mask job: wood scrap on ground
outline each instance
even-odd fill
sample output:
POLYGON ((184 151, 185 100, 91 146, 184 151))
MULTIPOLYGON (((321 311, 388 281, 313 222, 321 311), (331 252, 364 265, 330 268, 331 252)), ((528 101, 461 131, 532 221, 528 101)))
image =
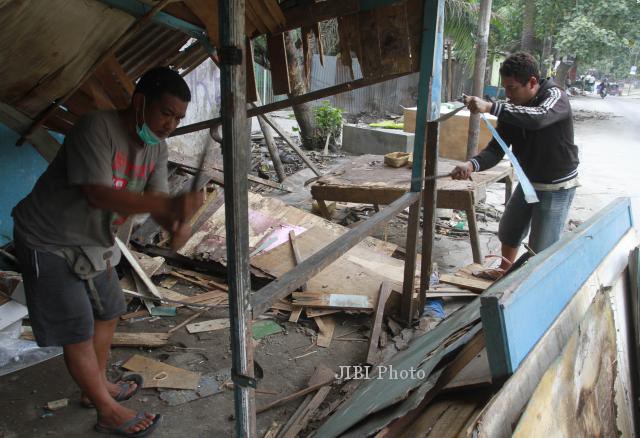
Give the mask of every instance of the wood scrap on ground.
POLYGON ((336 322, 331 316, 326 316, 322 317, 318 317, 314 318, 314 320, 318 326, 319 332, 316 343, 320 347, 327 348, 330 346, 334 331, 335 330, 336 322))
MULTIPOLYGON (((322 387, 313 395, 308 395, 282 429, 278 437, 281 438, 295 438, 306 426, 329 393, 332 388, 328 385, 322 387)), ((333 371, 321 363, 315 370, 309 382, 309 386, 321 382, 324 380, 331 379, 334 375, 333 371)))
POLYGON ((144 379, 144 383, 143 388, 162 388, 185 389, 196 390, 200 379, 200 373, 193 372, 176 367, 139 355, 133 355, 123 366, 123 368, 141 374, 144 379))
POLYGON ((229 318, 219 318, 221 319, 216 319, 194 323, 186 325, 187 331, 192 334, 204 332, 214 331, 224 329, 230 327, 230 322, 229 318))
POLYGON ((476 292, 480 293, 487 289, 493 282, 488 280, 484 280, 476 278, 469 278, 465 276, 454 274, 440 274, 440 282, 453 285, 476 292))
POLYGON ((376 362, 376 358, 378 351, 378 345, 381 332, 385 306, 388 298, 391 292, 390 286, 387 283, 383 282, 380 287, 380 292, 376 309, 372 323, 371 332, 369 339, 369 345, 365 362, 372 365, 376 362))
MULTIPOLYGON (((113 337, 112 346, 115 347, 139 347, 152 348, 164 346, 169 342, 167 333, 132 333, 116 332, 113 337)), ((35 340, 31 327, 27 326, 22 326, 22 339, 29 340, 35 340)))
POLYGON ((280 406, 294 400, 311 393, 327 385, 330 385, 335 379, 335 373, 322 364, 320 364, 316 369, 312 377, 316 376, 312 384, 310 380, 309 386, 279 399, 271 402, 264 406, 256 410, 256 414, 262 413, 275 407, 280 406))
POLYGON ((373 310, 373 300, 369 297, 364 295, 332 293, 318 292, 293 292, 293 305, 323 309, 356 310, 360 310, 369 311, 373 310))

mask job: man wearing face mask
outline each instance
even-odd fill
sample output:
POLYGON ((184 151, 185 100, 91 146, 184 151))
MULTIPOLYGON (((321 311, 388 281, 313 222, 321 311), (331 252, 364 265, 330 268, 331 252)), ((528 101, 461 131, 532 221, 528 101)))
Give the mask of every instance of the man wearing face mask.
MULTIPOLYGON (((514 261, 521 243, 530 230, 529 245, 536 254, 559 240, 578 184, 578 149, 574 142, 572 113, 569 99, 563 90, 550 79, 540 79, 537 61, 530 54, 520 52, 509 56, 501 66, 500 73, 509 103, 494 103, 485 101, 478 97, 465 97, 465 103, 472 113, 491 113, 498 118, 497 131, 512 150, 535 189, 540 202, 531 205, 525 201, 522 187, 518 185, 507 205, 500 222, 498 236, 501 242, 503 260, 499 269, 486 272, 490 277, 497 278, 506 272, 514 261)), ((456 167, 451 176, 456 179, 468 179, 471 173, 488 169, 496 165, 505 155, 496 140, 492 139, 485 149, 465 163, 456 167)))
POLYGON ((114 234, 129 215, 147 213, 172 234, 172 246, 175 250, 184 244, 190 233, 188 220, 201 204, 201 195, 190 193, 174 197, 168 196, 166 139, 175 129, 184 116, 191 97, 189 88, 180 75, 168 68, 160 67, 146 72, 137 83, 129 108, 121 111, 96 111, 80 119, 69 133, 56 157, 37 182, 32 192, 14 208, 14 241, 23 276, 30 319, 36 340, 40 346, 63 346, 66 366, 82 392, 82 403, 97 410, 98 420, 96 430, 138 436, 152 432, 159 423, 161 415, 132 411, 117 403, 132 397, 142 386, 142 378, 135 374, 113 384, 106 379, 106 365, 118 317, 127 309, 114 267, 120 259, 120 253, 114 241, 114 234))

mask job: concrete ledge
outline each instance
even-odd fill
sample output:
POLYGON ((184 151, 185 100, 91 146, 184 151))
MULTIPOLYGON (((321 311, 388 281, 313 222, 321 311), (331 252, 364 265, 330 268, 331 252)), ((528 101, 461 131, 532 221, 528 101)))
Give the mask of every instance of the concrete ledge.
POLYGON ((342 151, 358 154, 370 154, 383 155, 388 153, 401 151, 406 152, 413 152, 414 134, 395 129, 387 129, 375 128, 350 124, 344 124, 343 131, 342 151))

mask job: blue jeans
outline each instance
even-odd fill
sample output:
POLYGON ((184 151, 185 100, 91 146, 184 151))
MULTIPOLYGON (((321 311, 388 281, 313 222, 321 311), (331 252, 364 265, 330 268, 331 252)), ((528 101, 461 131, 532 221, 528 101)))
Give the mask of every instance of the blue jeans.
POLYGON ((529 204, 525 201, 523 191, 519 183, 506 207, 499 225, 498 237, 502 244, 515 248, 520 246, 530 229, 529 245, 534 252, 539 253, 559 240, 565 224, 571 204, 575 194, 576 188, 565 189, 553 191, 535 191, 540 202, 533 204, 529 204))

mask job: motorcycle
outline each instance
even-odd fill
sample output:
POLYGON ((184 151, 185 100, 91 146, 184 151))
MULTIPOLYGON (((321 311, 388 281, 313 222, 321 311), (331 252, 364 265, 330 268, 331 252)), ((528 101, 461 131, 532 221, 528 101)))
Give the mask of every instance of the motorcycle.
POLYGON ((607 87, 601 85, 597 87, 597 89, 598 93, 603 100, 607 95, 607 87))

